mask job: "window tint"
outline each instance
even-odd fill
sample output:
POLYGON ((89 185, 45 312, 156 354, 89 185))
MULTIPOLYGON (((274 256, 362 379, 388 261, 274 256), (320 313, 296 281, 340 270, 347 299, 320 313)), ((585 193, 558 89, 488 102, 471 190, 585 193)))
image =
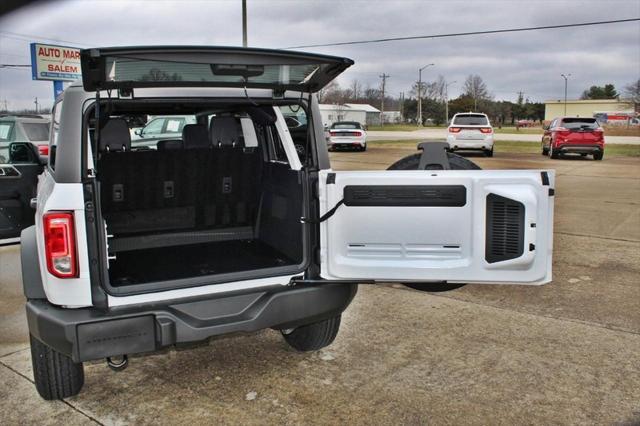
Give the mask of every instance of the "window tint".
POLYGON ((63 100, 54 105, 52 113, 52 119, 51 130, 52 134, 50 140, 49 155, 48 166, 53 170, 55 170, 55 165, 57 144, 61 115, 63 100))
POLYGON ((457 115, 454 119, 453 124, 458 125, 488 125, 488 121, 486 116, 482 115, 472 114, 466 114, 462 115, 457 115))
POLYGON ((166 119, 159 118, 153 120, 146 125, 143 130, 143 135, 147 135, 158 134, 162 132, 162 128, 164 124, 165 120, 166 119))
POLYGON ((562 121, 562 126, 570 130, 577 130, 581 129, 590 130, 596 130, 599 126, 598 122, 593 118, 564 118, 562 121))
POLYGON ((344 122, 340 123, 334 123, 332 126, 333 129, 361 129, 361 127, 360 123, 352 122, 344 122))
POLYGON ((286 123, 289 128, 296 128, 308 125, 307 124, 307 117, 305 111, 301 106, 297 105, 285 105, 279 107, 282 113, 286 123))
POLYGON ((22 123, 23 128, 27 136, 30 141, 48 141, 49 137, 49 123, 22 123))

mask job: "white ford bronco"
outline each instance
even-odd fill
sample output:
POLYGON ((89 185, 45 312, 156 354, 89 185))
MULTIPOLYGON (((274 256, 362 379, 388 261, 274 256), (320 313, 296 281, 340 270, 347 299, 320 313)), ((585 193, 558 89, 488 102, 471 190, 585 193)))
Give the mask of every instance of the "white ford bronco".
MULTIPOLYGON (((23 279, 36 389, 44 399, 59 399, 78 394, 84 382, 83 362, 105 358, 113 369, 125 368, 129 356, 228 333, 249 332, 270 328, 280 331, 288 344, 300 351, 316 350, 330 344, 337 335, 342 313, 356 294, 357 285, 397 282, 427 291, 446 290, 468 283, 543 284, 551 280, 554 172, 542 170, 481 170, 471 162, 446 151, 446 143, 421 143, 422 153, 403 158, 387 171, 332 171, 315 93, 354 63, 350 59, 297 52, 244 48, 196 47, 116 47, 81 51, 83 82, 69 87, 56 101, 53 111, 48 163, 38 165, 37 152, 16 156, 20 161, 1 165, 3 194, 11 194, 10 187, 34 174, 22 173, 27 166, 44 168, 37 185, 35 224, 21 232, 23 279), (152 117, 189 117, 179 136, 158 140, 154 146, 132 142, 132 129, 152 117), (295 115, 299 125, 289 127, 286 118, 295 115)), ((36 149, 25 145, 12 151, 36 149)))

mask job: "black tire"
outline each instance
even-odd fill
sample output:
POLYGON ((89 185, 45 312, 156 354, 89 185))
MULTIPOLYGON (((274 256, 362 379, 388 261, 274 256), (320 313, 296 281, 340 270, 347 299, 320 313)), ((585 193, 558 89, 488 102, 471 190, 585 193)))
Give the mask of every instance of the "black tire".
POLYGON ((549 152, 549 155, 551 159, 558 159, 559 157, 559 153, 555 149, 551 148, 549 152))
MULTIPOLYGON (((476 170, 481 169, 479 166, 470 160, 459 155, 449 152, 447 154, 451 169, 456 170, 476 170)), ((410 155, 399 160, 387 168, 387 170, 417 170, 420 162, 421 153, 415 153, 417 154, 410 155)))
POLYGON ((58 352, 44 344, 34 337, 30 335, 30 340, 33 370, 34 379, 37 391, 44 400, 61 400, 78 394, 82 388, 84 383, 83 363, 74 363, 72 359, 58 352))
MULTIPOLYGON (((448 284, 444 282, 440 283, 402 283, 406 286, 420 291, 433 292, 439 292, 450 291, 464 286, 466 284, 448 284)), ((456 170, 477 170, 482 169, 472 161, 453 153, 448 152, 447 154, 451 169, 456 170)), ((417 153, 403 158, 391 165, 387 170, 414 170, 418 169, 421 153, 417 153)))
POLYGON ((595 160, 599 161, 603 159, 604 153, 604 151, 600 151, 593 154, 594 161, 595 160))
POLYGON ((547 149, 543 146, 542 149, 542 155, 545 156, 549 155, 549 150, 547 149))
POLYGON ((367 148, 366 144, 361 148, 361 152, 362 150, 363 152, 367 150, 367 148))
POLYGON ((492 147, 492 149, 490 150, 486 150, 484 151, 484 155, 487 157, 493 157, 494 152, 492 147))
POLYGON ((318 322, 302 326, 289 331, 283 330, 282 334, 285 340, 290 346, 298 351, 304 352, 309 351, 316 351, 331 344, 334 340, 339 330, 341 319, 341 314, 332 318, 318 322))

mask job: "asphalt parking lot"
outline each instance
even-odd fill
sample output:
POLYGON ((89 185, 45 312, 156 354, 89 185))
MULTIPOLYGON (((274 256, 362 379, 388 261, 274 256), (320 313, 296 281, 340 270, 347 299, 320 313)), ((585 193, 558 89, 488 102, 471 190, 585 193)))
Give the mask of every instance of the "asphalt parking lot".
MULTIPOLYGON (((497 286, 469 286, 447 293, 429 294, 398 286, 362 286, 351 307, 344 313, 342 329, 334 344, 318 353, 302 354, 290 351, 277 332, 268 330, 249 336, 233 336, 212 340, 209 345, 187 351, 173 350, 142 358, 133 358, 126 372, 112 373, 103 361, 85 366, 86 386, 81 394, 62 402, 41 401, 33 385, 20 285, 18 249, 0 247, 0 383, 0 418, 3 424, 30 423, 65 424, 315 424, 338 423, 363 424, 640 424, 640 168, 640 158, 607 156, 603 162, 582 159, 554 160, 534 154, 507 154, 496 151, 494 158, 473 157, 484 168, 557 169, 555 225, 554 281, 543 287, 497 286)), ((366 153, 332 153, 334 169, 383 169, 416 148, 372 144, 366 153)))

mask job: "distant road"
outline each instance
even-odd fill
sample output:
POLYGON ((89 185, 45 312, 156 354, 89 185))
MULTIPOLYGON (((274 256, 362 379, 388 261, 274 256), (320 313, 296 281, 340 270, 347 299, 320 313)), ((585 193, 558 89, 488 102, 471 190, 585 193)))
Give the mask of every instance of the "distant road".
MULTIPOLYGON (((400 140, 429 139, 442 140, 446 139, 446 129, 436 129, 426 128, 421 130, 409 131, 367 131, 367 139, 371 141, 382 140, 400 140)), ((499 141, 507 141, 540 142, 542 135, 536 134, 512 133, 514 134, 494 134, 494 140, 499 141)), ((640 145, 640 137, 632 136, 605 136, 606 143, 617 144, 623 144, 640 145)))

